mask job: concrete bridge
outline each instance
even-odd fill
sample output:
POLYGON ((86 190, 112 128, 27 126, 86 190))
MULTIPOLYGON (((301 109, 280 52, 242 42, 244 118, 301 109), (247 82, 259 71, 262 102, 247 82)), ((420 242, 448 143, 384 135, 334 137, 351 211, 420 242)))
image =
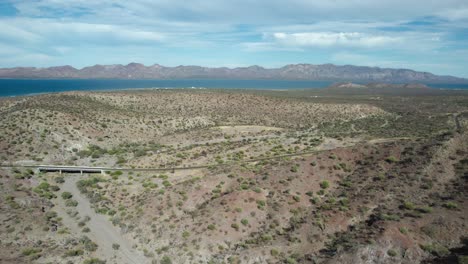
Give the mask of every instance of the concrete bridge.
POLYGON ((34 166, 41 172, 59 172, 60 174, 65 173, 81 173, 79 174, 88 173, 99 173, 103 174, 105 170, 109 170, 109 168, 99 167, 74 166, 64 166, 44 165, 37 165, 39 166, 34 166))

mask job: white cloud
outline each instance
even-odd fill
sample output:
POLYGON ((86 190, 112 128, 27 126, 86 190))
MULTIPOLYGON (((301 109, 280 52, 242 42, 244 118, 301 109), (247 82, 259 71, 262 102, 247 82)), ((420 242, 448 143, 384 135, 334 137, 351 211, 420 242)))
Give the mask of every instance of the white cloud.
POLYGON ((438 13, 439 16, 455 21, 456 20, 468 20, 468 7, 464 8, 450 9, 444 10, 438 13))
POLYGON ((39 41, 46 42, 52 41, 61 43, 78 42, 85 44, 96 44, 111 43, 114 45, 120 45, 130 43, 144 43, 159 42, 165 40, 165 35, 161 33, 130 28, 117 25, 84 23, 80 22, 65 22, 49 19, 14 18, 16 19, 6 19, 0 20, 0 28, 9 30, 0 32, 0 39, 6 39, 6 38, 19 40, 26 44, 31 44, 39 41))
POLYGON ((328 32, 314 32, 292 33, 285 33, 281 32, 272 34, 273 40, 282 45, 289 46, 293 46, 305 47, 312 46, 327 47, 334 46, 357 47, 380 47, 402 42, 404 40, 399 37, 394 37, 379 35, 373 35, 356 32, 342 32, 338 33, 328 32))
POLYGON ((467 0, 439 0, 435 1, 419 0, 314 0, 290 0, 286 2, 282 0, 259 0, 255 1, 249 0, 218 0, 214 1, 202 0, 193 0, 189 1, 179 0, 102 0, 98 1, 80 0, 37 0, 33 1, 11 0, 23 16, 44 16, 49 17, 58 14, 69 17, 78 15, 86 19, 92 19, 104 23, 111 21, 117 24, 120 19, 124 23, 133 23, 130 18, 134 19, 136 23, 142 22, 150 18, 154 20, 202 22, 233 23, 256 23, 263 24, 308 23, 326 20, 347 20, 351 19, 374 20, 404 19, 410 17, 417 17, 432 16, 444 10, 468 8, 467 0))

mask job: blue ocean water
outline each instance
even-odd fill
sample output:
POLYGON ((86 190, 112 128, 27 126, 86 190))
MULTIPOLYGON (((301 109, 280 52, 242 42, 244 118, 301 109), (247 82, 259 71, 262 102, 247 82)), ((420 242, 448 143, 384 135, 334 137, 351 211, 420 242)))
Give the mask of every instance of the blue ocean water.
POLYGON ((137 88, 191 88, 234 89, 296 89, 319 88, 328 86, 333 82, 327 81, 299 81, 277 80, 232 80, 210 79, 196 79, 152 80, 132 80, 110 79, 10 79, 0 79, 0 97, 13 96, 70 91, 107 90, 113 90, 137 88))
MULTIPOLYGON (((303 89, 324 88, 335 82, 331 81, 303 81, 281 80, 233 80, 211 79, 185 79, 163 80, 134 80, 100 79, 0 79, 0 97, 17 96, 25 95, 71 91, 106 90, 113 90, 137 88, 191 88, 234 89, 303 89)), ((461 85, 447 84, 435 84, 430 86, 436 88, 459 89, 468 89, 468 84, 461 85)))

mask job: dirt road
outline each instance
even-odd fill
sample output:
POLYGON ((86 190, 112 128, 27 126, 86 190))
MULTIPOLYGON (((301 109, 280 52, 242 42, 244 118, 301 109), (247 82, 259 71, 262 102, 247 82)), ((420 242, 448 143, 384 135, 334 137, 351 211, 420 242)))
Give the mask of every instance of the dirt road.
MULTIPOLYGON (((106 216, 96 213, 87 198, 79 192, 76 183, 83 176, 75 175, 67 175, 67 176, 61 190, 70 192, 78 203, 76 209, 81 217, 88 216, 92 219, 85 225, 92 231, 86 234, 86 235, 98 245, 97 257, 104 259, 109 263, 124 264, 141 264, 147 263, 151 262, 135 249, 133 249, 131 243, 121 234, 120 230, 111 223, 106 216), (121 246, 117 251, 112 248, 113 244, 117 244, 121 246)), ((68 217, 67 222, 71 220, 77 222, 74 218, 68 217)), ((74 223, 75 227, 78 223, 74 223)))

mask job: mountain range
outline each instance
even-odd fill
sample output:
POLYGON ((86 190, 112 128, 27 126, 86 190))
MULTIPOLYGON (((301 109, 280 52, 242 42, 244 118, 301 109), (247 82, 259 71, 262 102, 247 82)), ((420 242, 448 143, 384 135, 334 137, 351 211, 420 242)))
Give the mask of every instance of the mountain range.
POLYGON ((0 68, 0 78, 32 78, 55 79, 170 79, 202 79, 206 78, 215 79, 267 79, 290 80, 322 80, 368 82, 401 82, 446 83, 468 83, 468 79, 451 76, 441 76, 426 72, 420 72, 408 69, 397 69, 361 66, 324 64, 319 65, 309 64, 292 64, 277 68, 266 68, 259 66, 254 66, 233 68, 221 67, 216 68, 197 66, 185 66, 167 67, 156 64, 149 66, 137 63, 131 63, 127 65, 116 64, 112 65, 96 65, 77 69, 71 66, 61 66, 45 68, 28 67, 0 68))

